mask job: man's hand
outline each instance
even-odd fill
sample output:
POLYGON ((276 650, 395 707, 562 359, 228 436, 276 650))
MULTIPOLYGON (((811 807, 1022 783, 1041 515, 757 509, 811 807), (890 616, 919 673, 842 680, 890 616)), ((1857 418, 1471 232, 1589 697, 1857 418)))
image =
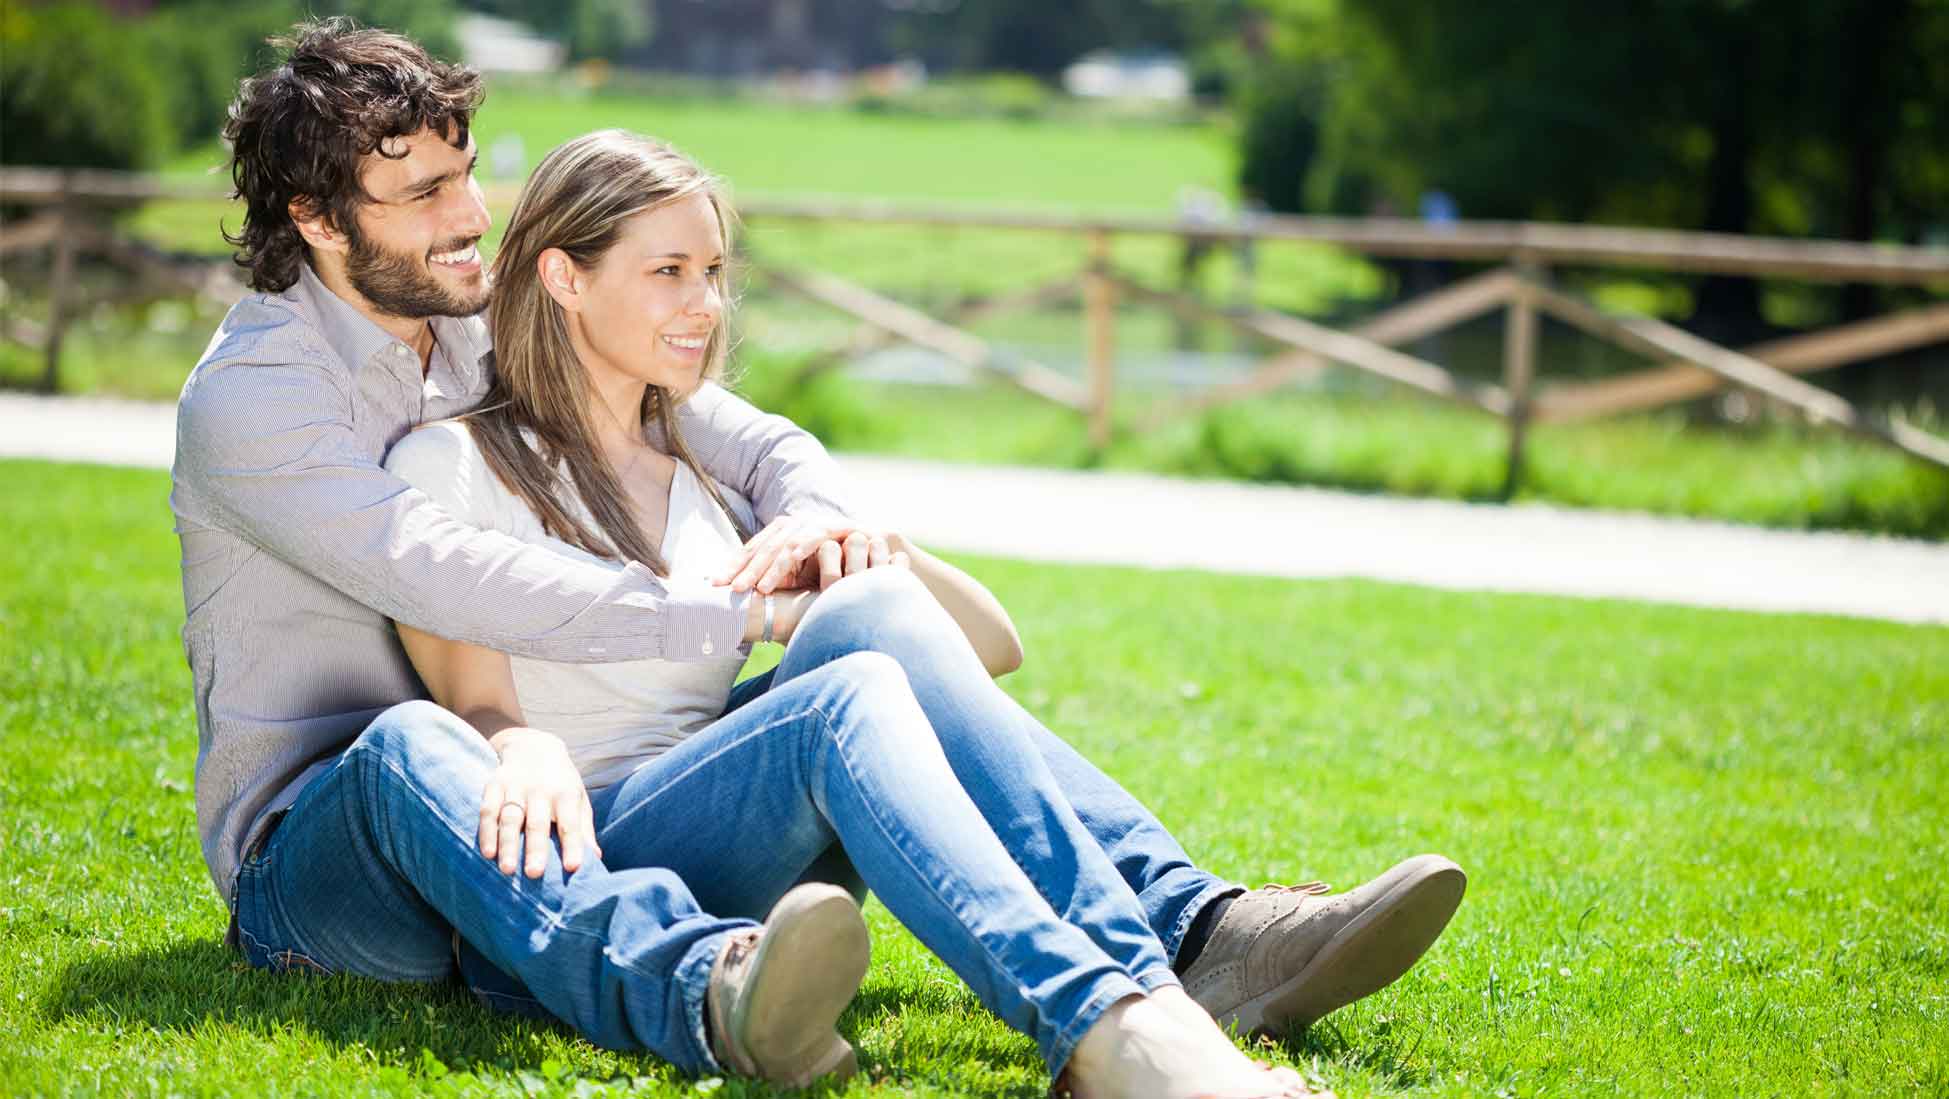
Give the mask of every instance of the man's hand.
POLYGON ((525 874, 537 879, 545 872, 551 827, 560 833, 563 868, 570 873, 580 869, 589 850, 599 859, 592 808, 580 775, 559 737, 527 727, 512 727, 495 734, 489 742, 500 757, 500 764, 483 791, 479 819, 479 847, 485 858, 497 859, 502 873, 514 875, 525 848, 525 874))
POLYGON ((776 590, 817 586, 822 589, 837 578, 873 567, 895 563, 889 535, 852 526, 834 526, 829 522, 782 515, 757 533, 714 579, 720 585, 729 583, 738 592, 754 590, 768 594, 776 590))

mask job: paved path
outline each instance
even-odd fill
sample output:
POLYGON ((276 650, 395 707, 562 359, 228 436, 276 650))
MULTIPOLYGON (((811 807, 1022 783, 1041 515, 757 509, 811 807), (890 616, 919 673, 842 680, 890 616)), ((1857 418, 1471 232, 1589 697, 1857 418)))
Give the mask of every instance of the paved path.
MULTIPOLYGON (((1766 611, 1814 611, 1910 622, 1949 623, 1949 546, 1872 536, 1775 531, 1725 524, 1529 505, 1505 507, 1149 476, 945 464, 841 454, 868 510, 928 545, 1028 559, 1186 568, 1287 577, 1355 576, 1447 588, 1615 597, 1766 611)), ((0 394, 0 457, 31 457, 166 467, 173 450, 173 407, 138 402, 0 394)))

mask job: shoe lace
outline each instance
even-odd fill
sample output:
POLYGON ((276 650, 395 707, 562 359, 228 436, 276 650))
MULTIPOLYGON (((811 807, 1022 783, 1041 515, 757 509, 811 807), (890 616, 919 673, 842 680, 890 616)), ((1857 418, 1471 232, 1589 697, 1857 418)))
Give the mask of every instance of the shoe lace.
POLYGON ((1295 885, 1289 885, 1271 884, 1261 887, 1263 891, 1270 893, 1313 895, 1321 895, 1331 892, 1331 887, 1323 881, 1311 881, 1295 885))
POLYGON ((755 951, 762 933, 754 929, 745 933, 736 935, 728 941, 723 949, 722 967, 726 973, 733 973, 739 970, 748 956, 755 951))

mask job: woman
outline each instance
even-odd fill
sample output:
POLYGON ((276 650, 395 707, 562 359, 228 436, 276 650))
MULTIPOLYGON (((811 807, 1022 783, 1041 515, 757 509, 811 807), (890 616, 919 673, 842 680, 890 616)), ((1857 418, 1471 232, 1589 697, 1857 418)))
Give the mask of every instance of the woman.
MULTIPOLYGON (((519 849, 522 828, 559 829, 564 869, 662 867, 677 871, 707 911, 759 917, 837 848, 898 919, 970 984, 985 1005, 1036 1040, 1051 1071, 1082 1096, 1280 1096, 1307 1093, 1298 1075, 1250 1062, 1184 992, 1129 888, 1076 817, 992 676, 1019 663, 1019 641, 1001 605, 972 578, 894 535, 870 570, 817 592, 751 600, 746 639, 789 642, 770 689, 733 697, 747 645, 684 662, 558 666, 398 629, 431 695, 494 741, 502 763, 483 800, 480 849, 508 872, 541 873, 546 844, 519 849), (827 638, 859 631, 862 614, 903 635, 900 661, 878 652, 835 652, 827 638), (506 800, 510 789, 539 775, 576 776, 587 794, 506 800), (951 734, 982 743, 980 764, 951 765, 940 741, 951 734), (958 725, 937 731, 930 712, 958 725)), ((729 215, 712 181, 678 152, 636 136, 607 130, 552 151, 525 186, 495 264, 496 387, 475 414, 420 429, 396 446, 387 464, 462 518, 676 580, 713 573, 750 531, 749 507, 700 472, 672 425, 671 406, 722 368, 729 215)), ((799 1052, 822 1069, 849 1066, 852 1052, 830 1027, 840 1004, 814 1007, 821 1041, 799 1052)))

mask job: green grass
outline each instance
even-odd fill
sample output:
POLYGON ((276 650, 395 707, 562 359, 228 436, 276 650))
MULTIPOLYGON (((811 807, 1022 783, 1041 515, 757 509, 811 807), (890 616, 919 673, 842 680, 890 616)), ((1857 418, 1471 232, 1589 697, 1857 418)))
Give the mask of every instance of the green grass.
MULTIPOLYGON (((1762 616, 1601 601, 1444 593, 1359 582, 1310 583, 966 559, 1015 612, 1029 657, 1007 688, 1145 799, 1207 867, 1251 882, 1322 877, 1346 885, 1413 851, 1443 850, 1471 870, 1470 895, 1445 938, 1407 979, 1270 1052, 1315 1071, 1343 1095, 1941 1095, 1949 1091, 1949 830, 1940 792, 1949 784, 1949 631, 1809 616, 1762 616)), ((490 1015, 450 989, 252 973, 218 945, 223 919, 195 843, 191 788, 196 736, 177 631, 182 611, 162 473, 7 462, 0 609, 0 1004, 0 1092, 141 1095, 700 1095, 650 1058, 599 1051, 565 1031, 490 1015)), ((1036 1096, 1044 1085, 1030 1044, 982 1014, 967 992, 874 905, 875 967, 843 1027, 861 1045, 869 1075, 846 1095, 1036 1096)), ((729 1081, 716 1095, 767 1094, 729 1081)))

